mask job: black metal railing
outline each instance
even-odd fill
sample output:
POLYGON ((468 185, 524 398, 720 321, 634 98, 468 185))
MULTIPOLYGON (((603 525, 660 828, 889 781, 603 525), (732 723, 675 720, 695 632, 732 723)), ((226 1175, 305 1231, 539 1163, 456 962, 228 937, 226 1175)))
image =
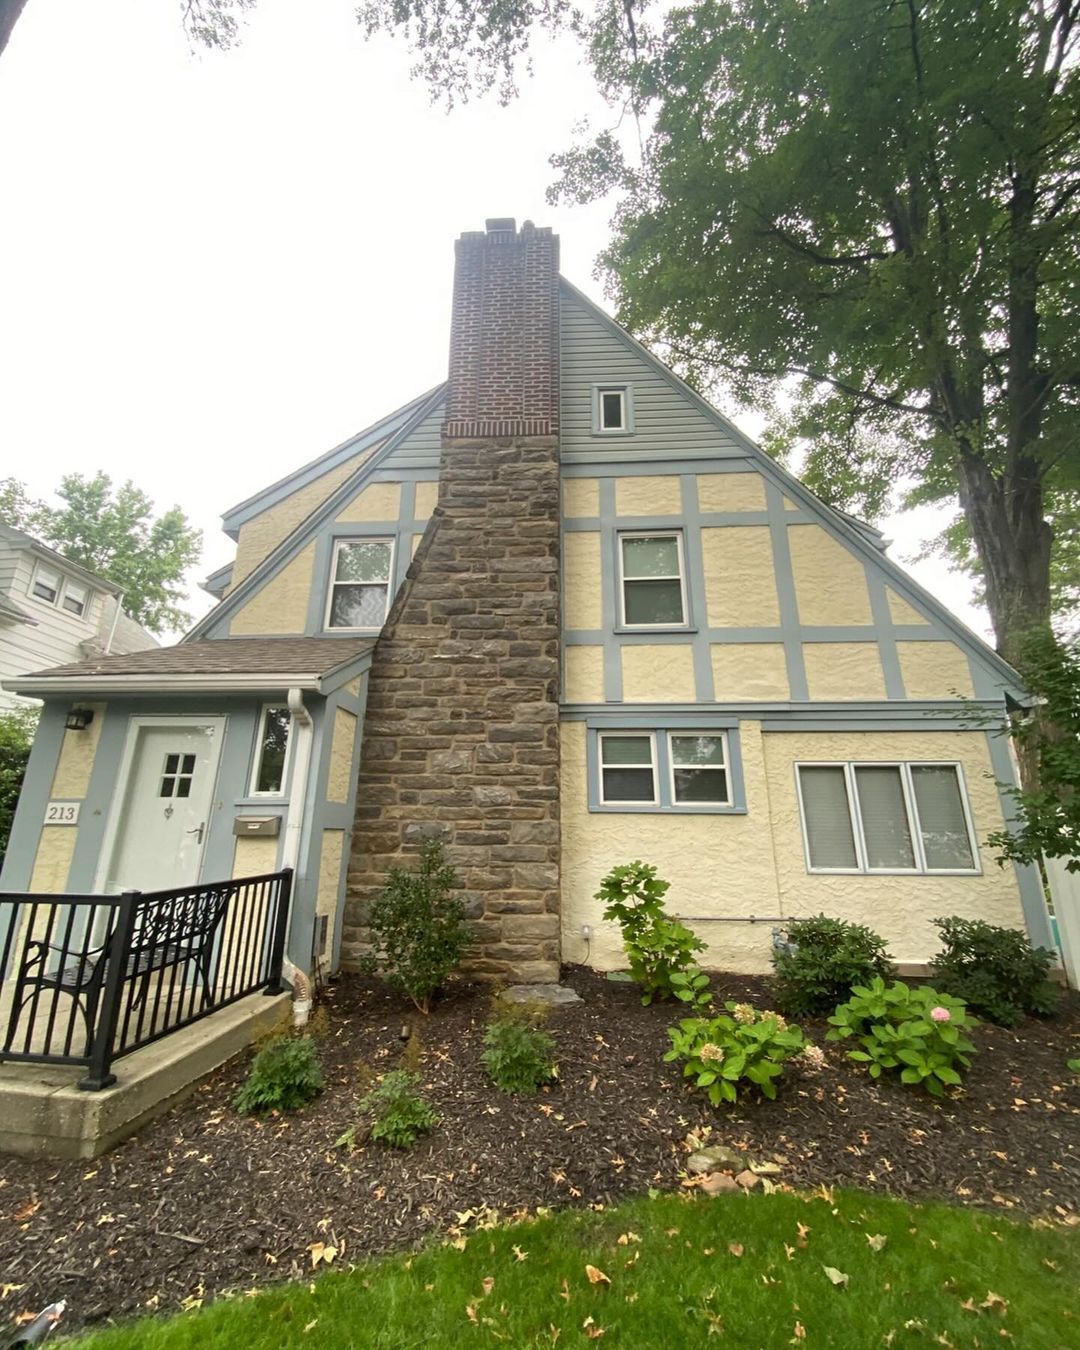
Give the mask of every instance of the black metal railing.
POLYGON ((4 1033, 0 1060, 87 1066, 88 1073, 78 1086, 94 1091, 115 1082, 112 1061, 258 991, 280 992, 285 939, 292 887, 292 869, 279 872, 158 892, 127 891, 118 896, 0 893, 0 1027, 4 1033))

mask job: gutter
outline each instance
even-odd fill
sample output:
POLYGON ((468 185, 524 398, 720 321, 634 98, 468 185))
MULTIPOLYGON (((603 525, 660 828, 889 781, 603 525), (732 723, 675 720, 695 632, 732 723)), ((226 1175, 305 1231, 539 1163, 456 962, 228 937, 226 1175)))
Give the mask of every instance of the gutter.
MULTIPOLYGON (((297 874, 306 803, 313 736, 313 723, 310 712, 304 705, 302 688, 295 686, 288 689, 287 701, 291 716, 290 734, 293 739, 292 780, 287 821, 280 866, 293 868, 294 882, 297 874)), ((311 985, 307 973, 301 970, 286 955, 283 964, 294 990, 293 1013, 294 1026, 301 1027, 307 1023, 311 1007, 311 985)), ((285 952, 288 953, 293 910, 290 906, 285 938, 285 952)))
POLYGON ((270 693, 293 687, 319 692, 322 673, 269 672, 265 673, 218 673, 183 673, 118 675, 114 674, 59 676, 55 675, 25 676, 0 681, 0 687, 13 692, 33 695, 67 693, 77 696, 88 694, 215 692, 237 692, 270 693))

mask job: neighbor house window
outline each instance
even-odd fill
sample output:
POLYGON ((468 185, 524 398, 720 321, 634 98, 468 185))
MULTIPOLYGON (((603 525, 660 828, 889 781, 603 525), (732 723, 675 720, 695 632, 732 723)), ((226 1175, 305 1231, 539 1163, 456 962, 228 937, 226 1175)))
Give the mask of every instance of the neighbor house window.
POLYGON ((974 834, 960 766, 952 763, 850 763, 797 765, 796 769, 808 867, 813 871, 854 872, 974 873, 978 871, 974 834))
POLYGON ((672 801, 676 805, 731 805, 726 738, 722 733, 668 732, 672 801))
POLYGON ((33 579, 31 589, 32 595, 50 604, 55 604, 61 587, 61 573, 43 564, 39 563, 36 568, 33 579))
POLYGON ((686 626, 686 607, 681 532, 624 533, 618 536, 621 585, 622 622, 627 627, 649 628, 686 626))
POLYGON ((88 587, 70 579, 65 582, 62 601, 62 608, 75 615, 82 616, 86 612, 89 594, 88 587))
POLYGON ((330 593, 328 600, 326 627, 342 629, 378 628, 383 624, 387 613, 394 542, 388 539, 363 539, 336 542, 332 559, 330 593))
POLYGON ((290 714, 286 705, 267 705, 262 711, 251 785, 251 795, 281 795, 284 789, 289 744, 290 714))
POLYGON ((621 803, 652 804, 657 803, 655 757, 655 742, 652 734, 606 733, 599 736, 600 753, 601 802, 605 804, 621 803))

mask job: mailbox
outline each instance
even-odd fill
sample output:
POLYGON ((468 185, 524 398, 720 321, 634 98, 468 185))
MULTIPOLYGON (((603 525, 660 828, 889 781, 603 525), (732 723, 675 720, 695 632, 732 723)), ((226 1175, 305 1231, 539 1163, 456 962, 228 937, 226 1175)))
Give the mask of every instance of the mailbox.
POLYGON ((280 834, 281 818, 278 814, 267 816, 238 816, 234 819, 233 830, 234 835, 241 836, 274 837, 280 834))

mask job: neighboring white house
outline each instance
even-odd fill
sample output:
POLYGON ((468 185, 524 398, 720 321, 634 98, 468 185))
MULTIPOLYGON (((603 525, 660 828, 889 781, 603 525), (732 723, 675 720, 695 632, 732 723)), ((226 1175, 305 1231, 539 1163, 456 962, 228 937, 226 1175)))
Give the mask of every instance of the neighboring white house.
MULTIPOLYGON (((109 652, 124 654, 159 646, 157 639, 123 611, 120 587, 70 561, 24 532, 0 522, 0 680, 56 664, 68 663, 109 652)), ((0 690, 0 709, 38 702, 0 690)))

